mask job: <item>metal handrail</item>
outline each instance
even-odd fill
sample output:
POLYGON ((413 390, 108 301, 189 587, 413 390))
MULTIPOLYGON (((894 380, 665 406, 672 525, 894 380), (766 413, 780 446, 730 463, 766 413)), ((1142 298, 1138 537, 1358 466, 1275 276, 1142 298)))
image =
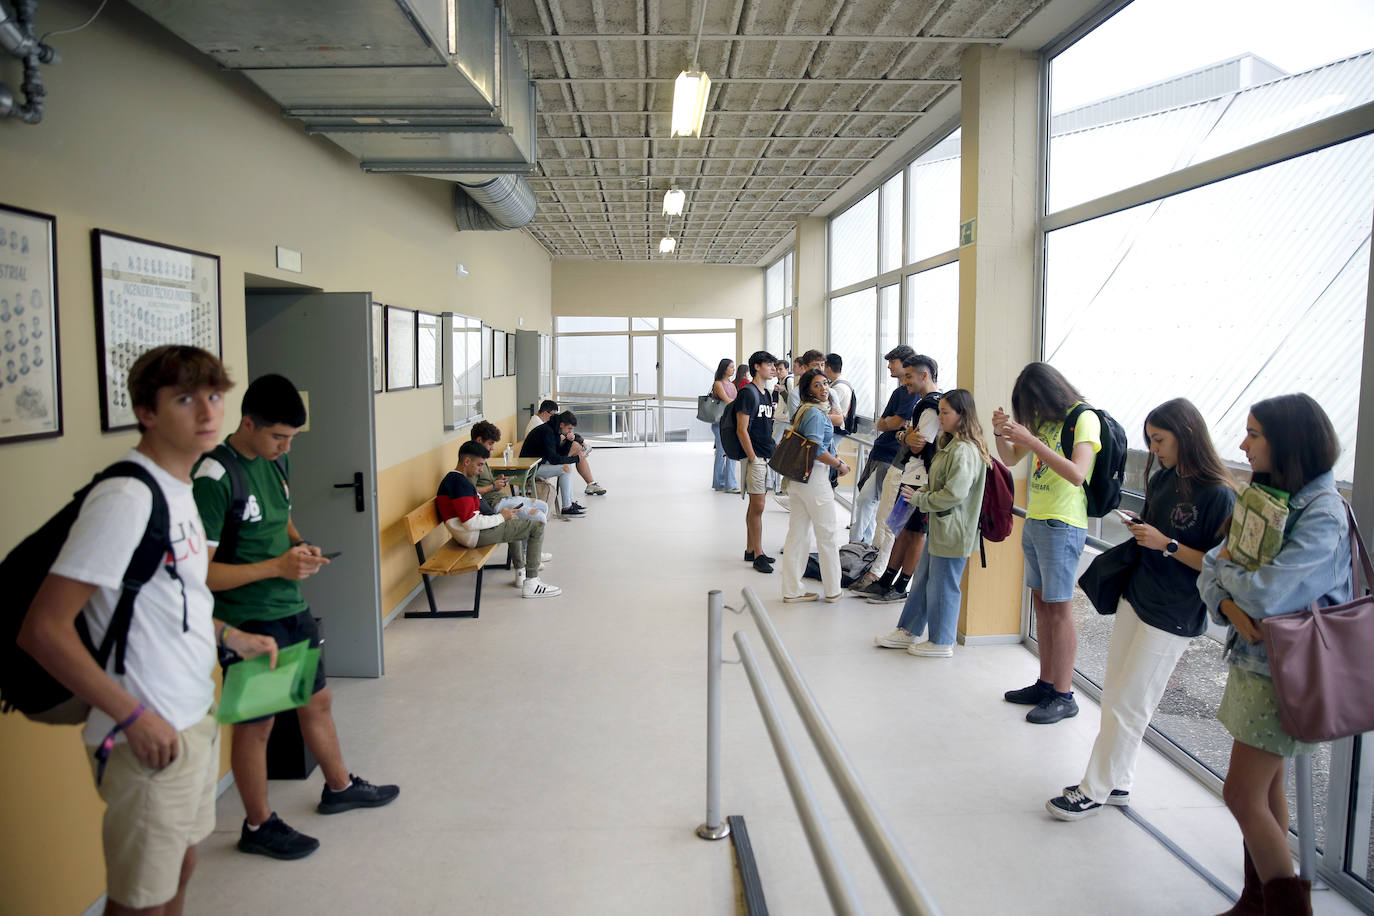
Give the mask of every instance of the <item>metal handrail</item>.
MULTIPOLYGON (((940 911, 895 837, 863 787, 856 772, 753 589, 745 588, 741 594, 807 731, 870 856, 900 913, 933 916, 940 911)), ((698 828, 698 835, 715 840, 729 833, 726 827, 723 833, 719 810, 720 710, 720 631, 723 603, 719 589, 708 593, 708 713, 707 822, 698 828)), ((774 738, 774 744, 816 860, 837 913, 860 912, 846 889, 848 877, 833 850, 808 787, 795 788, 788 769, 795 765, 795 755, 789 761, 790 741, 774 738)), ((756 698, 770 736, 785 735, 765 686, 763 694, 754 686, 756 698)), ((748 642, 738 632, 735 637, 747 674, 752 660, 744 661, 748 642)), ((753 687, 757 670, 749 676, 753 687)))

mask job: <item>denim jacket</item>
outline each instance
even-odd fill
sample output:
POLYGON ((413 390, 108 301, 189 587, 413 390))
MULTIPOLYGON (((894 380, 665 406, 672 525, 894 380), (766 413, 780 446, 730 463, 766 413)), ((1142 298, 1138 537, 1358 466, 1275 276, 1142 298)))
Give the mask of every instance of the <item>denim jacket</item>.
POLYGON ((827 414, 827 409, 817 404, 808 402, 810 408, 803 411, 797 425, 798 432, 819 445, 819 451, 835 455, 834 434, 834 428, 827 414))
MULTIPOLYGON (((1275 559, 1252 572, 1238 564, 1217 556, 1225 542, 1206 553, 1197 583, 1200 594, 1213 620, 1221 625, 1229 623, 1219 609, 1221 601, 1228 596, 1250 617, 1258 619, 1305 611, 1315 599, 1319 607, 1350 602, 1352 595, 1350 539, 1345 504, 1334 487, 1334 475, 1329 471, 1311 481, 1289 500, 1290 510, 1282 546, 1275 559)), ((1231 628, 1226 643, 1226 659, 1232 666, 1270 677, 1265 644, 1250 644, 1231 628)))

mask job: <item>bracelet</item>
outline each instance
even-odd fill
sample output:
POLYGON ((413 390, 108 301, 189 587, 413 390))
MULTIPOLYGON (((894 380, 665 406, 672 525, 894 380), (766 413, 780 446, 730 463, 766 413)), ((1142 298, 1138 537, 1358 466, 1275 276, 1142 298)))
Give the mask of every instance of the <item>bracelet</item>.
POLYGON ((228 630, 230 629, 230 626, 226 624, 220 631, 217 642, 220 648, 227 648, 224 640, 228 630))
POLYGON ((118 723, 116 727, 117 730, 123 730, 129 728, 146 710, 144 703, 140 702, 132 713, 124 720, 118 723))
POLYGON ((118 732, 131 726, 145 711, 145 705, 140 701, 133 712, 124 720, 114 725, 101 742, 94 755, 98 763, 96 776, 98 785, 100 785, 110 755, 115 745, 115 737, 118 732))

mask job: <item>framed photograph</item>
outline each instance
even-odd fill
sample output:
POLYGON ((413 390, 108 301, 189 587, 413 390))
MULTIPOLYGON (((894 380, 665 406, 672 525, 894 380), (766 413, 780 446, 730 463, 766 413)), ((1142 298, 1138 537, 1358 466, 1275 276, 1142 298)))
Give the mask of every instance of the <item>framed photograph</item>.
POLYGON ((371 307, 372 311, 371 318, 371 348, 373 392, 378 393, 383 392, 385 388, 385 349, 384 306, 379 303, 373 302, 371 307))
POLYGON ((442 384, 441 372, 443 359, 442 348, 443 340, 440 331, 440 315, 417 311, 416 337, 417 343, 417 387, 432 387, 442 384))
POLYGON ((416 311, 386 305, 385 310, 386 352, 387 356, 386 387, 388 391, 414 388, 416 383, 416 311))
POLYGON ((484 322, 481 326, 482 370, 482 378, 485 380, 493 377, 492 364, 492 331, 484 322))
POLYGON ((137 357, 150 348, 168 344, 192 345, 222 357, 221 324, 220 260, 216 255, 132 237, 96 228, 92 230, 92 243, 98 364, 102 430, 111 431, 135 428, 136 422, 126 388, 127 374, 137 357))
POLYGON ((55 216, 0 205, 0 370, 0 443, 61 436, 62 431, 56 267, 55 216))
POLYGON ((482 325, 478 319, 452 313, 443 313, 440 335, 450 344, 444 349, 444 381, 445 429, 454 430, 482 419, 482 325))
POLYGON ((516 375, 516 342, 517 336, 515 332, 511 332, 506 335, 506 375, 511 376, 516 375))
POLYGON ((506 345, 506 332, 493 329, 492 334, 492 351, 493 355, 492 368, 492 378, 503 377, 506 373, 505 367, 506 345))

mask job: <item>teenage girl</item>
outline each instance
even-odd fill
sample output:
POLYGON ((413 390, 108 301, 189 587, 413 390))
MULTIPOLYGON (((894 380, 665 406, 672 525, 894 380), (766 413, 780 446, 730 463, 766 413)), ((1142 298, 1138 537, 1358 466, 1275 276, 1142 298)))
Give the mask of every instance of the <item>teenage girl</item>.
POLYGON ((836 456, 834 428, 828 415, 829 405, 828 381, 822 370, 810 369, 803 374, 799 383, 801 398, 794 424, 796 431, 818 445, 816 457, 808 480, 804 483, 792 480, 788 491, 792 495, 788 531, 784 546, 782 566, 782 588, 785 603, 816 601, 819 594, 803 590, 802 575, 807 560, 810 535, 814 531, 822 583, 827 603, 837 601, 841 596, 838 532, 834 493, 824 468, 836 468, 841 475, 849 473, 849 466, 836 456))
MULTIPOLYGON (((713 489, 719 492, 739 493, 735 475, 735 462, 724 452, 720 429, 720 420, 712 425, 714 441, 714 461, 712 483, 713 489)), ((733 402, 738 394, 732 379, 735 369, 735 362, 728 358, 722 358, 716 371, 711 393, 717 399, 727 404, 733 402)), ((723 418, 732 416, 727 411, 723 418)))

